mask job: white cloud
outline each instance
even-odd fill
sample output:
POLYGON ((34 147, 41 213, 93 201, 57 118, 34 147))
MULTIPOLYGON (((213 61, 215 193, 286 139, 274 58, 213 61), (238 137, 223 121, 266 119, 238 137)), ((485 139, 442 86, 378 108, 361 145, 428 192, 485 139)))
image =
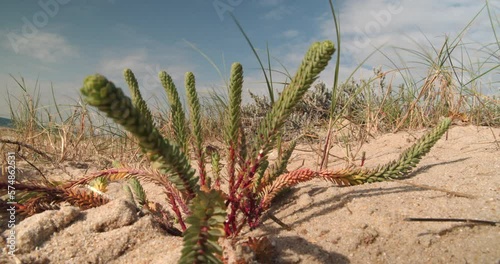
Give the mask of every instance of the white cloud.
POLYGON ((285 5, 279 5, 266 13, 265 13, 263 17, 268 20, 281 20, 292 14, 292 9, 289 7, 285 5))
MULTIPOLYGON (((450 41, 454 40, 481 9, 484 4, 480 1, 454 1, 448 0, 440 2, 429 0, 417 1, 403 0, 401 5, 391 5, 392 1, 380 0, 360 0, 358 1, 346 1, 338 10, 342 36, 342 42, 340 74, 340 80, 345 81, 352 73, 359 64, 364 65, 352 76, 356 79, 373 77, 373 69, 382 66, 382 70, 386 71, 399 67, 404 67, 403 62, 412 67, 411 72, 416 80, 427 74, 428 67, 422 58, 401 49, 402 48, 415 52, 428 52, 433 59, 436 55, 433 47, 439 51, 448 35, 450 41), (380 52, 375 51, 377 47, 381 47, 380 52), (369 56, 368 61, 362 61, 369 56), (394 61, 394 66, 390 60, 394 61)), ((499 63, 500 58, 491 55, 498 51, 498 45, 492 45, 495 41, 488 14, 485 9, 469 27, 464 34, 460 44, 452 55, 456 57, 454 61, 455 67, 462 67, 483 72, 499 63), (478 63, 487 61, 487 64, 478 67, 478 63), (468 64, 469 58, 472 63, 468 65, 460 65, 460 63, 468 64)), ((319 32, 307 39, 295 39, 272 49, 279 52, 276 57, 281 58, 289 71, 293 74, 303 57, 307 49, 312 42, 324 39, 336 40, 334 25, 331 14, 327 13, 318 18, 319 32)), ((325 71, 321 74, 320 79, 331 85, 333 81, 333 66, 335 62, 334 57, 325 71)), ((400 84, 402 80, 397 71, 393 71, 394 75, 389 74, 387 81, 392 80, 394 84, 400 84)), ((487 83, 493 80, 498 82, 499 76, 492 73, 480 79, 487 83)), ((499 9, 492 5, 492 9, 496 9, 496 14, 500 13, 499 9)))
POLYGON ((133 51, 129 51, 126 55, 118 54, 109 54, 101 59, 98 68, 99 72, 120 85, 124 85, 123 76, 124 69, 128 68, 132 70, 138 81, 141 90, 145 99, 153 95, 160 96, 159 91, 163 90, 157 74, 161 71, 166 71, 172 78, 177 87, 180 91, 184 91, 183 86, 185 73, 189 71, 194 71, 195 66, 181 63, 189 60, 181 59, 179 55, 150 56, 146 49, 138 49, 133 51), (171 63, 167 65, 164 61, 176 62, 175 65, 171 63))
POLYGON ((27 37, 17 33, 11 32, 6 34, 8 40, 4 43, 4 47, 12 50, 17 54, 32 57, 44 62, 56 62, 61 61, 67 58, 75 57, 79 57, 78 49, 67 41, 63 36, 54 33, 38 32, 34 35, 27 37))
POLYGON ((137 50, 131 54, 123 56, 111 57, 107 57, 102 59, 100 63, 99 70, 106 74, 115 74, 122 71, 126 68, 130 68, 135 69, 133 68, 143 69, 150 66, 146 62, 148 58, 147 52, 144 50, 137 50))
MULTIPOLYGON (((410 38, 420 43, 425 42, 427 37, 435 45, 442 43, 445 35, 456 36, 483 6, 482 1, 463 1, 450 0, 437 2, 430 0, 417 1, 403 0, 400 5, 395 5, 386 0, 364 0, 353 2, 346 2, 340 10, 340 21, 344 47, 349 52, 365 58, 374 48, 383 45, 401 47, 408 47, 411 43, 410 38)), ((333 40, 335 34, 332 21, 330 17, 321 22, 322 36, 333 40)), ((481 31, 491 32, 491 27, 487 28, 489 21, 485 22, 486 16, 481 16, 482 20, 477 21, 470 27, 468 35, 481 31)), ((486 39, 480 39, 476 41, 489 41, 486 39)))
MULTIPOLYGON (((439 51, 448 35, 449 41, 453 41, 481 9, 484 5, 484 1, 451 0, 439 1, 425 0, 419 1, 403 0, 400 5, 391 5, 392 1, 382 0, 362 0, 345 2, 339 10, 339 16, 342 38, 342 55, 349 60, 343 59, 342 64, 356 65, 360 63, 379 47, 389 58, 395 62, 397 67, 402 67, 401 61, 408 63, 415 75, 426 74, 428 63, 422 58, 401 49, 405 49, 415 52, 427 52, 432 57, 436 57, 433 47, 439 51), (397 47, 399 55, 395 53, 397 47)), ((487 11, 483 10, 476 20, 469 27, 464 34, 461 42, 454 54, 458 61, 466 63, 469 59, 474 62, 484 61, 488 54, 478 52, 481 48, 495 41, 487 11), (459 50, 466 51, 465 58, 460 58, 459 50)), ((321 38, 335 39, 335 33, 331 13, 320 18, 321 38)), ((385 65, 384 69, 387 70, 395 66, 381 53, 375 52, 364 65, 371 68, 385 65)), ((459 65, 470 69, 471 65, 459 65)), ((489 67, 493 66, 494 61, 490 61, 489 67)), ((484 65, 483 71, 489 66, 484 65)), ((498 57, 495 62, 498 64, 498 57)))

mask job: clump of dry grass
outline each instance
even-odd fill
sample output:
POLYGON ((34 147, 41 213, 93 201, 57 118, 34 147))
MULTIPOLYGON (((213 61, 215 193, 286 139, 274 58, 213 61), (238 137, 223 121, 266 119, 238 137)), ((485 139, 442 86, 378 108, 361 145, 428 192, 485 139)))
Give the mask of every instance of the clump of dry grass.
MULTIPOLYGON (((55 97, 53 106, 40 106, 40 84, 36 82, 34 88, 29 88, 22 77, 18 79, 14 78, 20 90, 20 95, 9 94, 7 98, 11 112, 12 127, 2 128, 2 135, 0 139, 0 148, 1 152, 15 151, 17 156, 38 172, 39 175, 44 176, 44 167, 51 166, 62 171, 71 177, 75 176, 66 171, 63 164, 68 162, 75 164, 92 162, 100 167, 107 167, 114 161, 131 162, 141 162, 141 157, 137 155, 137 145, 132 137, 114 124, 110 123, 105 117, 81 104, 65 106, 57 104, 55 97)), ((6 164, 2 155, 2 164, 6 164)))

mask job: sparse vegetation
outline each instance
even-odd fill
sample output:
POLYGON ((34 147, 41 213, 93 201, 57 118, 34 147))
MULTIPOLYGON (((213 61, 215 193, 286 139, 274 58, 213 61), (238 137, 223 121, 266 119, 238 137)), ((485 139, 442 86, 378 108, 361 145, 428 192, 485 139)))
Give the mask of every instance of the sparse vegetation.
MULTIPOLYGON (((310 88, 327 65, 335 51, 333 43, 328 41, 313 43, 297 71, 276 98, 271 87, 269 96, 250 95, 255 102, 242 106, 243 86, 243 67, 238 62, 232 65, 227 95, 215 95, 203 105, 205 98, 198 98, 194 74, 186 73, 185 84, 189 113, 185 113, 177 88, 167 72, 159 72, 159 78, 166 92, 169 104, 168 115, 152 112, 142 97, 136 78, 129 68, 123 72, 133 98, 128 98, 113 82, 98 74, 86 77, 81 90, 84 102, 72 107, 67 119, 55 101, 56 117, 38 104, 38 86, 31 94, 22 79, 16 81, 22 91, 21 99, 9 96, 13 125, 10 136, 1 136, 2 149, 20 148, 17 154, 39 172, 42 180, 19 181, 14 185, 19 192, 17 210, 26 216, 58 208, 64 201, 84 209, 100 206, 112 199, 105 194, 110 182, 127 180, 122 186, 139 212, 152 214, 156 222, 172 235, 184 236, 184 246, 180 263, 215 263, 224 261, 226 248, 219 242, 239 237, 244 229, 255 229, 261 225, 263 214, 269 210, 275 197, 283 191, 300 183, 317 178, 332 182, 339 186, 349 186, 405 178, 448 129, 453 121, 477 125, 500 126, 500 104, 495 96, 483 96, 476 85, 482 73, 467 83, 460 82, 452 61, 453 50, 461 44, 458 38, 450 42, 446 39, 442 47, 432 56, 421 58, 429 63, 429 74, 422 83, 405 76, 405 83, 396 86, 386 80, 388 72, 374 68, 374 76, 367 80, 349 79, 329 89, 321 81, 310 88), (353 161, 361 156, 360 147, 371 134, 435 126, 400 155, 398 159, 375 168, 367 168, 354 165, 353 161), (63 183, 47 178, 37 164, 48 163, 64 171, 63 162, 84 162, 100 160, 99 171, 82 177, 72 174, 63 183), (301 168, 289 171, 287 166, 298 141, 317 144, 323 151, 319 168, 301 168), (327 168, 331 142, 346 148, 345 159, 348 165, 342 169, 332 170, 327 168), (167 206, 149 201, 142 183, 151 182, 162 188, 168 202, 167 206), (269 159, 269 153, 277 150, 277 159, 269 159), (219 143, 216 147, 208 143, 208 138, 219 143), (122 126, 117 128, 109 119, 122 126), (325 138, 319 134, 328 130, 325 138)), ((261 245, 266 239, 249 238, 246 243, 257 251, 268 252, 261 245)), ((5 195, 6 184, 0 181, 1 195, 5 195)), ((7 200, 3 196, 0 201, 4 206, 7 200)), ((485 71, 498 70, 498 65, 485 71)), ((397 69, 403 76, 406 69, 397 69)), ((414 52, 423 56, 427 53, 414 52)))
MULTIPOLYGON (((199 103, 192 73, 187 73, 186 78, 190 115, 191 133, 188 133, 185 116, 176 88, 167 73, 161 72, 160 77, 169 97, 174 135, 171 140, 162 137, 152 118, 151 114, 140 94, 133 73, 125 69, 125 76, 135 99, 128 99, 118 87, 101 75, 89 76, 84 82, 82 93, 89 104, 96 107, 122 126, 136 138, 140 147, 151 163, 152 171, 143 171, 129 168, 105 170, 80 180, 67 183, 61 186, 14 185, 29 197, 21 202, 29 206, 21 209, 30 214, 37 213, 55 203, 66 201, 83 209, 104 204, 109 200, 102 192, 109 181, 127 178, 132 180, 133 200, 138 207, 146 207, 154 211, 146 202, 145 194, 137 178, 153 182, 163 187, 175 217, 185 235, 185 248, 181 263, 214 261, 221 252, 220 246, 216 246, 218 237, 236 237, 247 224, 252 229, 260 226, 260 217, 269 208, 274 197, 283 190, 302 182, 317 178, 322 178, 343 186, 383 181, 404 177, 430 149, 449 127, 451 120, 446 118, 435 130, 428 134, 401 155, 400 159, 373 170, 349 168, 337 171, 303 169, 287 172, 286 166, 295 146, 295 140, 282 150, 282 155, 271 166, 268 157, 269 152, 277 146, 281 129, 320 72, 325 68, 334 51, 333 43, 326 41, 311 46, 294 78, 260 121, 254 138, 244 131, 241 122, 241 97, 243 81, 243 69, 239 63, 232 64, 228 106, 225 111, 226 173, 227 182, 221 182, 220 177, 209 178, 205 170, 205 151, 201 134, 199 103), (193 149, 198 166, 198 175, 189 163, 188 138, 193 138, 193 149), (81 191, 74 187, 92 182, 92 192, 81 191), (226 205, 228 209, 226 220, 222 219, 226 214, 226 205), (186 223, 192 224, 188 229, 186 223), (202 199, 206 194, 208 198, 202 199)), ((164 225, 167 230, 173 229, 173 222, 164 225)), ((211 171, 221 171, 216 167, 211 171)), ((168 218, 160 220, 164 224, 168 218)))

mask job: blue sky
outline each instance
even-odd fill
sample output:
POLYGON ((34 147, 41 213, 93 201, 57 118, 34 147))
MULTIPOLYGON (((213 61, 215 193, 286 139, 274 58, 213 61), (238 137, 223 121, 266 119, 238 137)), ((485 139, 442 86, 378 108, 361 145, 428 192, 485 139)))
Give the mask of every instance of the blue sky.
MULTIPOLYGON (((267 44, 273 57, 277 58, 293 74, 310 44, 314 41, 334 38, 333 22, 327 0, 300 1, 295 0, 207 0, 164 1, 94 0, 59 0, 15 1, 3 1, 0 14, 0 93, 19 96, 20 91, 10 74, 17 78, 23 77, 31 90, 38 78, 42 104, 51 104, 51 84, 56 94, 57 101, 62 104, 76 102, 83 78, 90 74, 101 73, 125 89, 122 74, 124 68, 131 68, 135 73, 145 97, 150 98, 155 95, 163 99, 164 93, 156 74, 165 69, 173 78, 178 88, 183 88, 184 72, 193 71, 196 77, 198 89, 202 94, 210 89, 222 87, 223 83, 217 72, 198 51, 194 50, 186 41, 194 44, 211 58, 227 74, 231 63, 237 61, 243 64, 245 75, 244 89, 263 94, 266 89, 262 82, 263 78, 254 55, 228 13, 233 12, 264 59, 267 44)), ((346 78, 359 63, 377 47, 383 46, 383 50, 392 60, 399 61, 393 47, 417 48, 415 42, 427 46, 431 43, 440 47, 446 35, 454 38, 481 9, 486 2, 477 0, 440 1, 428 0, 417 1, 354 0, 350 1, 334 1, 339 14, 343 37, 341 77, 346 78)), ((486 45, 499 54, 495 39, 487 12, 483 10, 465 34, 464 40, 470 47, 471 61, 482 60, 488 53, 478 49, 486 45)), ((382 54, 377 53, 354 75, 357 79, 370 77, 374 67, 382 66, 385 71, 394 67, 382 54)), ((332 84, 333 62, 319 78, 328 84, 332 84)), ((500 0, 490 0, 490 11, 500 15, 500 0)), ((5 99, 0 104, 0 116, 10 117, 5 99)), ((498 80, 498 70, 484 77, 487 80, 498 80)), ((410 62, 416 59, 402 53, 403 60, 410 62)), ((273 59, 272 65, 280 71, 281 65, 273 59)), ((274 80, 283 81, 283 76, 276 75, 274 80)))

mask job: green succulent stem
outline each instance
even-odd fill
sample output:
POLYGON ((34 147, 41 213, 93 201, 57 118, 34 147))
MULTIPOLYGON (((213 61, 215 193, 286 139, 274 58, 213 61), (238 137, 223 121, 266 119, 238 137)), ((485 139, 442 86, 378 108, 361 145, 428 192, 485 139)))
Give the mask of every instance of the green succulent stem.
POLYGON ((241 64, 237 63, 234 63, 231 68, 231 72, 229 92, 229 102, 227 111, 226 130, 226 142, 228 149, 228 164, 227 168, 229 180, 229 190, 230 195, 235 195, 233 191, 235 183, 235 171, 237 160, 237 152, 239 148, 239 135, 241 124, 241 103, 243 79, 243 70, 241 64))
POLYGON ((186 125, 185 114, 181 102, 180 98, 174 83, 170 75, 169 75, 164 71, 160 71, 159 76, 160 80, 167 94, 167 96, 170 106, 173 126, 174 134, 174 139, 176 143, 180 148, 183 153, 188 153, 188 135, 186 125))
POLYGON ((449 118, 445 118, 432 130, 420 138, 409 148, 402 153, 398 159, 384 165, 371 170, 353 170, 351 174, 347 174, 346 178, 351 185, 385 181, 405 177, 431 149, 435 144, 444 134, 450 126, 452 120, 449 118))
POLYGON ((149 122, 153 123, 153 120, 152 115, 148 107, 147 108, 147 104, 143 98, 139 89, 139 86, 136 78, 132 71, 129 69, 125 69, 124 72, 124 76, 130 90, 133 104, 147 120, 149 122))
POLYGON ((291 186, 317 178, 321 178, 335 183, 341 186, 347 186, 386 181, 397 179, 405 178, 419 162, 430 150, 449 128, 451 123, 451 118, 446 118, 432 130, 428 132, 402 153, 398 159, 373 169, 350 168, 334 171, 329 170, 315 171, 305 168, 281 175, 263 189, 260 195, 261 199, 260 210, 265 210, 269 207, 272 200, 280 191, 291 186))
POLYGON ((86 102, 104 112, 117 123, 121 125, 139 140, 139 144, 152 162, 152 166, 165 174, 170 174, 169 180, 189 198, 192 198, 199 188, 197 184, 198 178, 194 176, 194 171, 191 167, 185 154, 180 151, 178 147, 162 137, 151 121, 144 117, 138 109, 133 106, 131 99, 124 95, 123 91, 105 78, 104 76, 97 74, 86 77, 84 81, 81 91, 86 102))
POLYGON ((317 42, 312 44, 305 56, 302 63, 291 82, 283 91, 277 102, 274 103, 271 110, 265 117, 258 130, 258 137, 254 147, 252 167, 250 173, 254 174, 261 160, 266 159, 269 152, 275 145, 278 133, 294 108, 317 78, 321 71, 325 69, 335 50, 334 45, 331 41, 325 41, 323 42, 317 42))
POLYGON ((211 163, 213 175, 213 183, 212 188, 215 189, 220 189, 220 181, 221 177, 220 175, 221 169, 220 160, 220 156, 218 152, 216 151, 214 151, 211 155, 211 163))
POLYGON ((200 191, 197 195, 191 202, 191 209, 192 213, 186 220, 190 225, 185 232, 183 237, 184 245, 179 263, 181 264, 204 263, 222 263, 222 261, 215 256, 222 254, 222 249, 218 244, 218 240, 225 235, 224 228, 224 222, 226 215, 224 200, 220 192, 212 189, 209 193, 200 191))
POLYGON ((185 85, 187 93, 188 103, 190 110, 190 119, 192 127, 192 132, 194 136, 194 150, 198 164, 198 167, 200 179, 200 185, 205 187, 206 183, 205 154, 203 150, 203 142, 201 124, 200 104, 199 101, 195 86, 195 77, 192 72, 188 72, 185 76, 185 85))
POLYGON ((265 186, 271 183, 279 176, 285 173, 289 160, 296 146, 296 139, 287 146, 280 157, 275 163, 276 164, 271 165, 267 173, 260 178, 255 178, 254 183, 254 188, 259 192, 265 186))

